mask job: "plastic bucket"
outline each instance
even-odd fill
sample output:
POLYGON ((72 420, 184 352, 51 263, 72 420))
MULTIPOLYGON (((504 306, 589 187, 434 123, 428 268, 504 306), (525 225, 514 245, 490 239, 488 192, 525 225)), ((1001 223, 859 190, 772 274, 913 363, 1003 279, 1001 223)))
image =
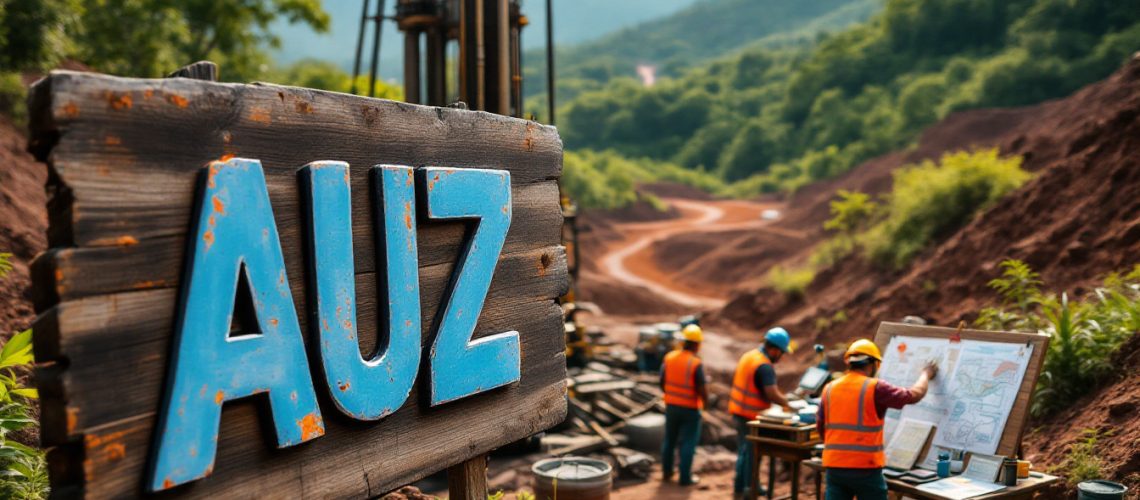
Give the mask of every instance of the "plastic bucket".
POLYGON ((566 457, 541 460, 531 467, 535 478, 534 492, 537 500, 609 500, 612 487, 612 467, 604 461, 581 457, 566 457))
POLYGON ((1119 500, 1124 498, 1128 488, 1121 484, 1104 480, 1092 480, 1079 483, 1077 487, 1079 500, 1119 500))

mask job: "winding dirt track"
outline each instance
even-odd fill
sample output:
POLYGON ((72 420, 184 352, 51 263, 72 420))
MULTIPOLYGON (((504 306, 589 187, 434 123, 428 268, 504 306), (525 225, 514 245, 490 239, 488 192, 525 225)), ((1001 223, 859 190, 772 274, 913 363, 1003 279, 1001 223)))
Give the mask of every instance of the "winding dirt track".
POLYGON ((619 224, 615 228, 625 236, 624 241, 611 247, 601 260, 601 267, 603 272, 624 283, 647 288, 654 293, 683 306, 704 310, 722 307, 726 302, 731 286, 720 289, 697 289, 679 284, 671 276, 671 272, 657 267, 652 256, 653 244, 679 234, 696 232, 713 234, 719 232, 764 227, 772 221, 761 219, 761 214, 768 209, 781 209, 782 205, 778 203, 763 203, 744 201, 702 201, 685 199, 669 198, 664 201, 681 211, 681 218, 663 221, 619 224))

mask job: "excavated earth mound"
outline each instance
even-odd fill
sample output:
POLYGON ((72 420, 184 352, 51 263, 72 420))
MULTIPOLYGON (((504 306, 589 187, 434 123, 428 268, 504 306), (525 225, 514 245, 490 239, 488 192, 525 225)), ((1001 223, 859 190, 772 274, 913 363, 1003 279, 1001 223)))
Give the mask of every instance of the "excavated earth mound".
MULTIPOLYGON (((972 319, 979 309, 998 300, 986 283, 999 273, 998 264, 1006 258, 1022 259, 1038 271, 1049 288, 1082 296, 1108 272, 1127 269, 1140 261, 1140 57, 1136 57, 1107 80, 1086 87, 1067 98, 1020 109, 978 110, 955 114, 925 132, 916 150, 904 154, 903 163, 949 151, 997 145, 1003 154, 1023 156, 1025 168, 1035 173, 1033 179, 955 232, 932 244, 900 272, 875 268, 858 256, 850 256, 819 272, 802 297, 788 297, 767 288, 737 295, 714 319, 756 329, 781 323, 804 343, 818 342, 828 345, 874 334, 878 322, 918 314, 934 324, 949 325, 972 319)), ((1040 422, 1043 436, 1029 440, 1027 452, 1036 453, 1040 462, 1056 465, 1084 427, 1106 425, 1114 429, 1111 449, 1112 479, 1137 483, 1136 469, 1140 459, 1140 433, 1135 410, 1138 398, 1134 366, 1127 380, 1096 391, 1085 404, 1075 404, 1071 413, 1040 422)), ((781 224, 815 228, 828 216, 826 203, 837 188, 884 192, 889 186, 891 165, 901 162, 898 153, 868 162, 841 178, 803 190, 781 224)))
POLYGON ((46 248, 46 236, 47 218, 45 209, 46 199, 44 188, 47 170, 25 151, 26 137, 4 117, 0 117, 0 252, 12 253, 13 270, 6 278, 0 278, 0 338, 5 339, 14 332, 28 328, 35 316, 30 300, 29 264, 35 256, 46 248))

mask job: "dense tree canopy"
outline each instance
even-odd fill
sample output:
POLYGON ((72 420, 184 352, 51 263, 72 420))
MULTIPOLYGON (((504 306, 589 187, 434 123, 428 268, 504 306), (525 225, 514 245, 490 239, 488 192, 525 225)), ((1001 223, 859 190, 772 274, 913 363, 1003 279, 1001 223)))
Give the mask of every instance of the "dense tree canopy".
POLYGON ((1024 105, 1066 95, 1115 71, 1140 45, 1140 11, 1135 2, 1104 0, 887 0, 883 11, 865 23, 821 38, 811 47, 753 48, 645 87, 631 79, 616 79, 599 89, 583 93, 564 106, 560 126, 568 148, 610 149, 625 155, 673 162, 689 168, 700 167, 732 181, 758 176, 741 185, 760 190, 794 189, 815 179, 836 175, 865 159, 908 144, 926 126, 954 111, 978 107, 1024 105))

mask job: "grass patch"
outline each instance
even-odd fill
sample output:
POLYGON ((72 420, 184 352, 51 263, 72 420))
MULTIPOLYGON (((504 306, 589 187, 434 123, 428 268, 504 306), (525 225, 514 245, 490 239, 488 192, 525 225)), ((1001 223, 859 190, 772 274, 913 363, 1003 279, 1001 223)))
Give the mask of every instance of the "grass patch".
POLYGON ((808 286, 814 280, 815 272, 811 267, 788 268, 781 266, 775 266, 769 270, 766 279, 770 286, 789 297, 802 297, 808 286))

